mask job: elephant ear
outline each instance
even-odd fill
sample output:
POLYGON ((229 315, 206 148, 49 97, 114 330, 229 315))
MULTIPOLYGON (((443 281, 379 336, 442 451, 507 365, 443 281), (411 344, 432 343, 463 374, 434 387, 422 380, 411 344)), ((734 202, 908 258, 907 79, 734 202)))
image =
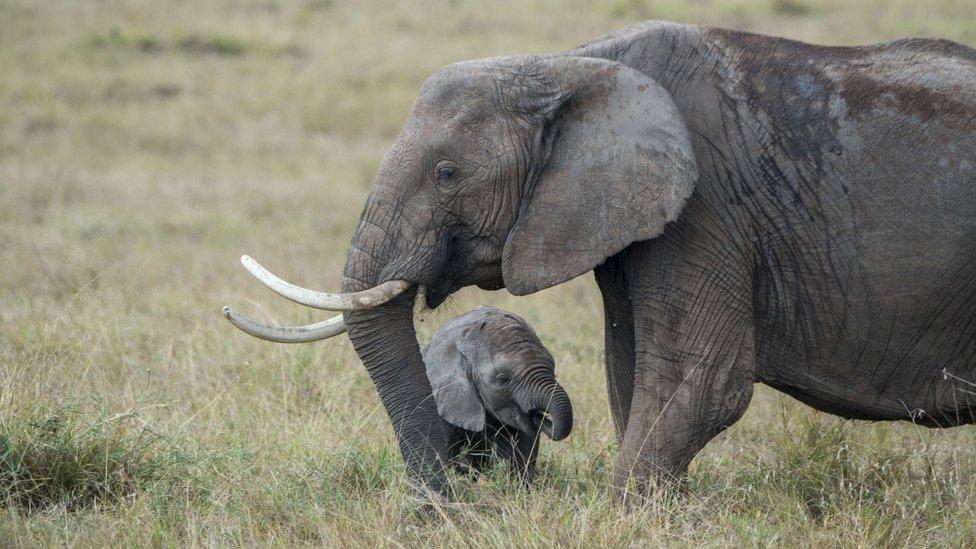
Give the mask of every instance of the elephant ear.
MULTIPOLYGON (((540 89, 533 94, 545 100, 539 102, 534 175, 524 190, 518 218, 510 231, 503 251, 502 268, 505 285, 513 295, 529 294, 566 281, 591 270, 632 243, 660 236, 666 223, 675 220, 692 191, 698 175, 688 131, 670 95, 652 79, 617 62, 588 58, 554 58, 534 61, 541 66, 532 71, 540 89)), ((519 90, 533 88, 520 82, 519 90)))
MULTIPOLYGON (((423 354, 427 375, 433 390, 433 395, 439 415, 446 421, 469 431, 481 432, 485 427, 485 409, 472 379, 471 366, 467 356, 457 347, 467 339, 464 333, 453 334, 449 333, 443 334, 440 330, 423 354)), ((456 328, 460 331, 466 331, 466 328, 456 328)))

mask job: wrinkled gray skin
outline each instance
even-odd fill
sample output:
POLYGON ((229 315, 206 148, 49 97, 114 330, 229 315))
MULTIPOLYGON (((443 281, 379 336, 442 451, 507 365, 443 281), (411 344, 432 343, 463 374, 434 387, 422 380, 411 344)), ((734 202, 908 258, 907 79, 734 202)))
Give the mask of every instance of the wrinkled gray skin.
POLYGON ((571 402, 564 389, 556 382, 553 358, 529 325, 517 315, 486 306, 480 306, 470 312, 452 319, 434 334, 422 355, 439 415, 451 424, 448 430, 448 457, 464 470, 489 468, 493 455, 509 461, 512 473, 528 481, 534 477, 540 430, 553 440, 562 440, 571 433, 573 421, 571 402))
MULTIPOLYGON (((744 413, 756 382, 766 383, 819 409, 850 418, 881 420, 909 419, 931 427, 974 422, 976 390, 976 366, 976 51, 948 41, 913 39, 862 47, 827 47, 732 31, 653 22, 632 26, 573 50, 553 55, 487 59, 444 67, 425 82, 401 133, 383 162, 348 253, 343 290, 357 291, 391 279, 404 279, 426 288, 426 303, 434 308, 456 289, 472 284, 524 295, 593 270, 603 297, 610 406, 621 447, 611 482, 619 490, 632 480, 641 494, 660 482, 682 477, 696 452, 744 413)), ((413 329, 413 291, 378 309, 346 314, 350 336, 389 413, 411 477, 436 492, 442 491, 448 426, 437 414, 413 329)))

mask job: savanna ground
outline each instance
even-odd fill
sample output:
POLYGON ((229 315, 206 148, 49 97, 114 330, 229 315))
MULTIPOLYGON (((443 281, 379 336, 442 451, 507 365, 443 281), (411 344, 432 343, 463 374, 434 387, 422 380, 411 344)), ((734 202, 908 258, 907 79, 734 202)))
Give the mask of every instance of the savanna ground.
POLYGON ((557 358, 557 372, 577 406, 577 428, 565 443, 544 443, 539 484, 528 492, 499 472, 477 481, 454 479, 458 504, 419 513, 405 483, 390 427, 363 368, 345 339, 291 347, 260 342, 233 329, 218 313, 224 303, 276 323, 302 323, 321 318, 266 291, 239 266, 238 256, 247 252, 287 278, 322 289, 337 288, 347 242, 380 159, 395 136, 421 82, 437 67, 461 59, 565 49, 637 20, 658 18, 739 28, 834 44, 864 43, 912 35, 940 36, 976 45, 976 5, 972 1, 652 0, 475 2, 462 0, 403 3, 262 0, 238 2, 0 0, 0 546, 146 544, 508 545, 976 545, 976 431, 969 427, 937 432, 907 424, 850 423, 819 413, 761 386, 745 418, 715 441, 693 462, 688 496, 625 514, 612 505, 605 489, 615 452, 603 381, 601 302, 590 275, 525 299, 467 289, 437 312, 422 313, 420 331, 426 337, 443 321, 482 302, 513 310, 533 323, 557 358))

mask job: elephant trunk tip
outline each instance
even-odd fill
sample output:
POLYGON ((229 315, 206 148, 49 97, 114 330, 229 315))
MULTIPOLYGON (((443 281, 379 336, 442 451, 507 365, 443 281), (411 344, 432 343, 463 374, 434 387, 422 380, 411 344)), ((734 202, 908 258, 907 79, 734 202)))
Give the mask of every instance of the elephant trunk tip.
POLYGON ((563 389, 557 387, 544 410, 537 410, 532 413, 532 419, 536 426, 541 429, 546 436, 555 441, 563 440, 569 435, 573 427, 573 413, 571 401, 563 389))

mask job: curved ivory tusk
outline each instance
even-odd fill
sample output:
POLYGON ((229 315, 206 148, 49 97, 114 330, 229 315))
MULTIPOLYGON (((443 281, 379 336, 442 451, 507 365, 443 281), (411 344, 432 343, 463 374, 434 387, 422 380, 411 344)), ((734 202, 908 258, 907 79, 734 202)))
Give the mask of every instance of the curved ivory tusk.
POLYGON ((230 307, 225 306, 222 310, 223 315, 237 328, 250 335, 265 340, 283 343, 299 343, 310 342, 328 338, 344 333, 346 329, 342 314, 324 321, 308 325, 279 327, 262 324, 252 320, 234 310, 230 307))
POLYGON ((334 294, 315 291, 292 284, 279 278, 260 265, 251 257, 244 255, 240 259, 244 267, 257 279, 273 291, 290 300, 300 304, 319 309, 346 312, 373 308, 389 301, 401 294, 410 287, 410 283, 402 280, 396 280, 388 281, 367 290, 359 292, 334 294))

